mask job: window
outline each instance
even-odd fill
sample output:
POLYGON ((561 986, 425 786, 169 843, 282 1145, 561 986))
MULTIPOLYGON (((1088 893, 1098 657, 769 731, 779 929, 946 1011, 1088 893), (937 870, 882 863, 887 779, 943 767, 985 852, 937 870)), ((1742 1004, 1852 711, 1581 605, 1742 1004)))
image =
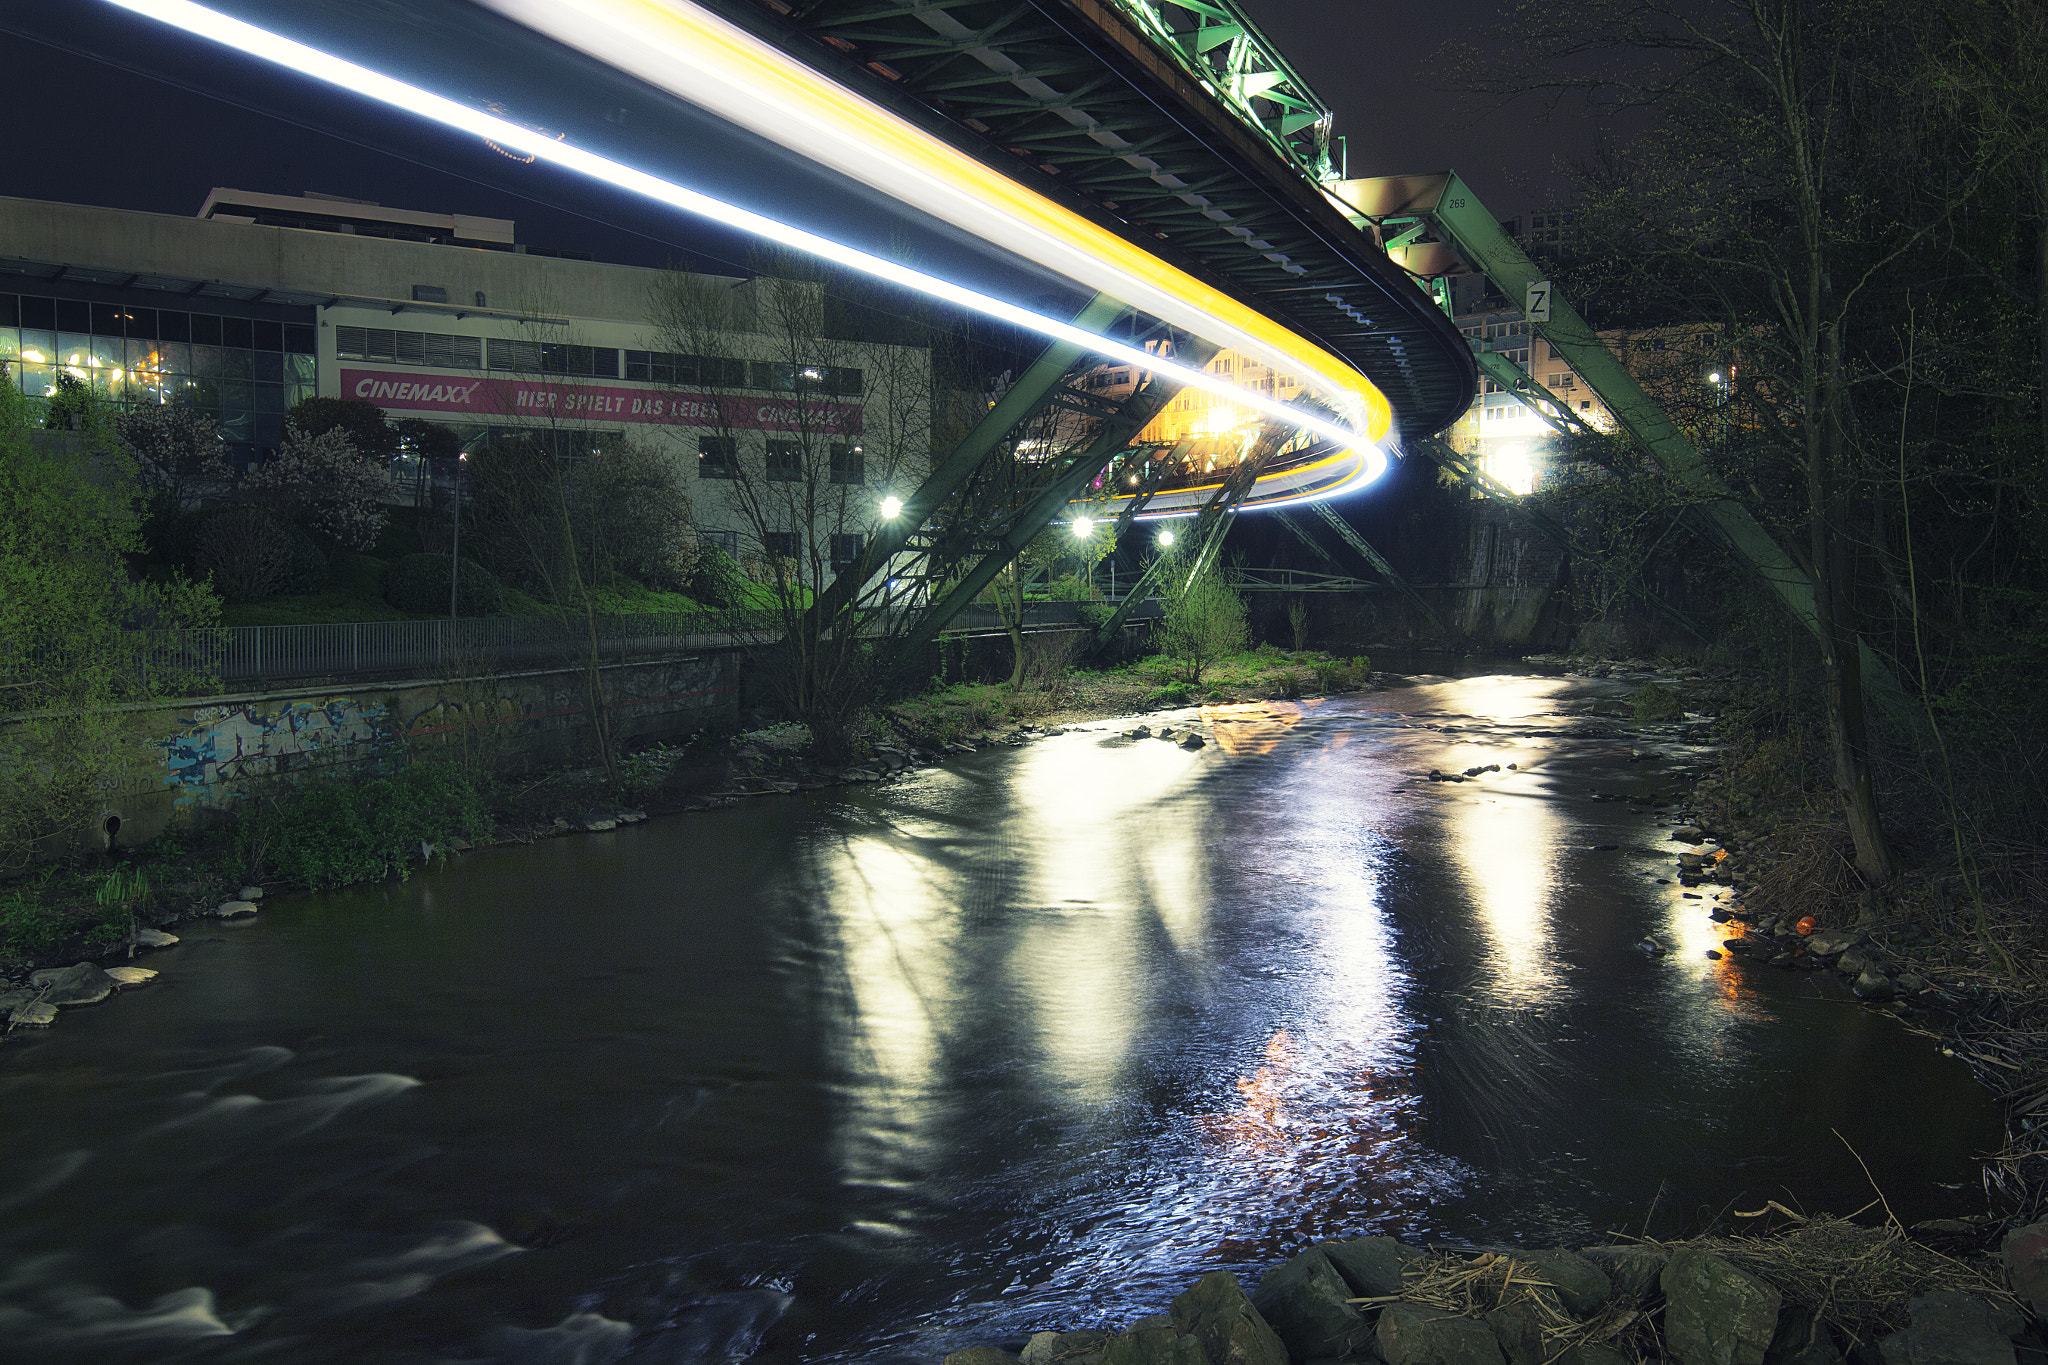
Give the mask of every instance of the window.
POLYGON ((794 560, 800 555, 800 540, 797 532, 766 532, 763 538, 765 552, 771 558, 794 560))
POLYGON ((835 444, 830 447, 830 466, 831 480, 834 484, 849 485, 865 485, 864 454, 862 447, 835 444))
POLYGON ((853 566, 858 559, 864 547, 863 537, 858 534, 833 534, 831 538, 832 567, 835 573, 844 571, 853 566))
POLYGON ((720 388, 746 387, 746 362, 732 359, 634 350, 624 351, 625 379, 654 383, 704 385, 720 388))
POLYGON ((490 369, 609 378, 619 378, 619 353, 616 349, 493 338, 488 347, 490 369))
POLYGON ((483 365, 483 342, 480 338, 347 326, 335 328, 337 355, 341 358, 391 361, 448 368, 477 369, 483 365))
POLYGON ((1585 410, 1590 411, 1593 407, 1591 400, 1581 400, 1579 405, 1581 410, 1585 410))
POLYGON ((751 362, 746 365, 748 387, 775 392, 800 392, 855 396, 861 394, 864 375, 860 369, 826 366, 805 366, 774 362, 751 362))
POLYGON ((799 443, 781 440, 768 440, 766 450, 766 476, 769 481, 800 482, 803 477, 803 450, 799 443))
POLYGON ((699 442, 699 478, 734 478, 737 460, 736 442, 733 438, 717 437, 700 437, 699 442))
POLYGON ((739 536, 737 532, 728 531, 699 532, 699 538, 704 548, 717 552, 731 559, 737 559, 739 552, 739 536))
POLYGON ((1576 387, 1575 373, 1568 371, 1557 374, 1556 387, 1569 390, 1576 387))

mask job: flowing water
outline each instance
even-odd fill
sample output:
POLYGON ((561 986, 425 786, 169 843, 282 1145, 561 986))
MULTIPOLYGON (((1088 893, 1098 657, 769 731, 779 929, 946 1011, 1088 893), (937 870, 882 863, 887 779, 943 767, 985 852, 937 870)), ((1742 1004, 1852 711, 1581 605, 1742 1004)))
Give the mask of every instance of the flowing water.
POLYGON ((1958 1062, 1814 978, 1705 956, 1722 932, 1670 877, 1668 829, 1613 795, 1674 792, 1667 768, 1694 755, 1666 736, 1660 764, 1628 762, 1635 737, 1598 718, 1558 714, 1619 687, 1580 680, 1482 676, 1268 710, 1215 727, 1227 741, 1194 753, 1101 725, 863 787, 768 798, 602 834, 482 852, 395 884, 274 900, 254 922, 184 925, 184 943, 149 958, 161 980, 0 1052, 0 1358, 55 1361, 717 1361, 920 1356, 1038 1328, 1127 1321, 1219 1264, 1247 1274, 1312 1238, 1365 1231, 1464 1241, 1581 1238, 1611 1227, 1668 1229, 1768 1198, 1846 1213, 1873 1197, 1851 1145, 1905 1218, 1962 1212, 1998 1118, 1958 1062), (1420 777, 1484 763, 1504 769, 1457 786, 1420 777), (1662 959, 1632 947, 1647 932, 1674 945, 1662 959))

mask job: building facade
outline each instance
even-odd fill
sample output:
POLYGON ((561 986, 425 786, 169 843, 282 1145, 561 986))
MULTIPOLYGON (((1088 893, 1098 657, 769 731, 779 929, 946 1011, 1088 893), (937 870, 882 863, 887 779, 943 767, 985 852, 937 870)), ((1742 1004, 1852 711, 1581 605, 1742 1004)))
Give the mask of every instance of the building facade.
POLYGON ((668 272, 592 261, 518 244, 510 221, 412 211, 319 195, 285 196, 216 188, 195 218, 0 197, 0 368, 32 398, 48 395, 64 370, 122 404, 185 402, 215 417, 232 460, 247 465, 277 450, 290 406, 309 395, 367 399, 393 419, 420 418, 453 427, 470 446, 512 433, 544 434, 574 452, 632 439, 656 445, 684 469, 699 534, 743 557, 830 543, 831 562, 849 562, 890 496, 907 497, 930 466, 930 355, 912 348, 791 337, 787 319, 814 314, 771 292, 816 286, 695 276, 698 286, 731 295, 717 354, 676 355, 657 319, 668 272), (797 481, 828 490, 827 497, 761 499, 748 491, 797 481))

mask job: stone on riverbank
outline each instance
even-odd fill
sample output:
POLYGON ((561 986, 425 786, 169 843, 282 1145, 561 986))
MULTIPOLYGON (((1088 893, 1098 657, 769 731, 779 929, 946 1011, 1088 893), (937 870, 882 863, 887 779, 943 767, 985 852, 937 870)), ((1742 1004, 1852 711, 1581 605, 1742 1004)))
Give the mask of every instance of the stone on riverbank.
POLYGON ((92 963, 82 962, 68 968, 48 968, 31 973, 31 985, 40 992, 41 1003, 58 1007, 77 1006, 97 1003, 107 998, 116 988, 116 980, 92 963))
POLYGON ((1760 1365, 1775 1334, 1782 1299, 1778 1291, 1727 1261, 1691 1246, 1675 1251, 1659 1277, 1666 1300, 1664 1340, 1679 1365, 1760 1365))
POLYGON ((264 895, 264 890, 261 886, 253 885, 244 885, 237 891, 237 898, 243 900, 252 902, 262 899, 264 895))
POLYGON ((106 969, 106 974, 115 981, 117 988, 124 989, 146 985, 157 978, 158 974, 155 970, 124 966, 119 966, 106 969))
POLYGON ((6 1018, 11 1026, 47 1027, 55 1022, 57 1011, 55 1006, 29 998, 22 1000, 7 1010, 6 1018))
POLYGON ((1841 1365, 1842 1358, 1829 1327, 1804 1305, 1791 1304, 1782 1309, 1776 1334, 1765 1358, 1765 1365, 1841 1365))
POLYGON ((135 946, 146 948, 160 948, 172 946, 180 941, 178 936, 155 929, 145 927, 135 931, 128 941, 135 946))
MULTIPOLYGON (((1174 1326, 1146 1326, 1133 1329, 1110 1338, 1101 1357, 1101 1365, 1207 1365, 1202 1345, 1195 1336, 1184 1333, 1174 1326)), ((991 1360, 971 1365, 996 1365, 991 1360)))
POLYGON ((1916 1297, 1909 1302, 1910 1327, 1880 1342, 1885 1365, 2013 1365, 2016 1357, 2011 1339, 2025 1329, 2024 1319, 2010 1309, 1998 1309, 1978 1298, 1954 1291, 1933 1291, 1916 1297))
POLYGON ((1233 1275, 1218 1270, 1203 1276, 1196 1284, 1172 1300, 1171 1319, 1178 1330, 1197 1339, 1209 1365, 1287 1365, 1287 1351, 1280 1338, 1260 1314, 1233 1275))
POLYGON ((2037 1316, 2048 1317, 2048 1222, 2039 1222, 2009 1231, 2002 1244, 2001 1255, 2008 1279, 2015 1293, 2030 1305, 2037 1316))
POLYGON ((1065 1365, 1097 1365, 1112 1334, 1106 1331, 1089 1329, 1063 1332, 1043 1332, 1033 1335, 1020 1357, 1024 1365, 1052 1365, 1056 1360, 1065 1365))
POLYGON ((1539 1327, 1534 1316, 1523 1303, 1498 1307, 1484 1314, 1482 1318, 1492 1331, 1509 1365, 1546 1365, 1548 1354, 1544 1348, 1539 1327))
POLYGON ((1542 1278, 1551 1284, 1565 1310, 1582 1319, 1590 1317, 1601 1308, 1612 1294, 1613 1286, 1607 1274, 1585 1257, 1564 1248, 1519 1253, 1515 1258, 1533 1264, 1542 1278))
POLYGON ((1669 1253, 1660 1247, 1624 1244, 1583 1248, 1579 1255, 1603 1271, 1615 1289, 1641 1301, 1660 1289, 1660 1275, 1669 1259, 1669 1253))
POLYGON ((1419 1270, 1426 1259, 1425 1254, 1390 1237, 1379 1236, 1319 1243, 1316 1249, 1321 1250, 1359 1297, 1388 1297, 1403 1294, 1406 1274, 1419 1270))
POLYGON ((1182 749, 1191 751, 1203 749, 1206 742, 1200 734, 1191 732, 1180 741, 1179 745, 1182 749))
POLYGON ((943 1365, 1018 1365, 1019 1357, 995 1347, 983 1345, 971 1347, 951 1353, 944 1358, 943 1365))
POLYGON ((1313 1247, 1266 1273, 1251 1297, 1254 1306, 1284 1344, 1296 1362, 1353 1355, 1369 1341, 1369 1327, 1347 1300, 1351 1295, 1347 1283, 1321 1250, 1313 1247))
POLYGON ((258 907, 251 901, 240 899, 222 902, 213 913, 219 918, 230 919, 250 916, 257 913, 258 907))
POLYGON ((1381 1311, 1376 1334, 1378 1353, 1390 1365, 1505 1365, 1504 1355, 1492 1329, 1485 1322, 1415 1303, 1394 1302, 1381 1311))

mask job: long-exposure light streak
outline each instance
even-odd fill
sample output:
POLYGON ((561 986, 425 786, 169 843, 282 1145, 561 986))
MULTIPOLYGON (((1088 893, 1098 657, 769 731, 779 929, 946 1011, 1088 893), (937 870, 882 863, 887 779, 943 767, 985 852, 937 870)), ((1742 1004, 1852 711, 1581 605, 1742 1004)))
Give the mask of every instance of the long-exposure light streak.
POLYGON ((689 0, 480 0, 484 6, 896 200, 1151 316, 1302 379, 1331 399, 1348 423, 1377 441, 1391 418, 1385 398, 1346 361, 1240 302, 842 85, 831 81, 786 52, 689 0))
MULTIPOLYGON (((1356 429, 1194 367, 846 245, 712 197, 590 151, 564 139, 530 129, 187 0, 109 0, 114 5, 380 103, 501 145, 671 207, 790 247, 868 275, 1219 396, 1357 450, 1374 480, 1385 470, 1386 457, 1376 444, 1392 418, 1384 397, 1355 371, 1341 390, 1323 381, 1315 389, 1370 422, 1356 429)), ((1186 328, 1212 340, 1215 327, 1186 328)), ((1323 365, 1304 377, 1321 380, 1323 365)))

